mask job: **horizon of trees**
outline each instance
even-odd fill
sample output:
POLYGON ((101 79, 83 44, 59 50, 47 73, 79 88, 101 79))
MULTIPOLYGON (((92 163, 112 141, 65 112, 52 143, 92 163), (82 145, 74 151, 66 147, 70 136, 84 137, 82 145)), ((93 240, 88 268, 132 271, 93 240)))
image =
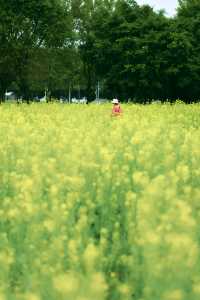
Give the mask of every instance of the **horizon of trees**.
POLYGON ((135 0, 19 0, 0 0, 0 99, 4 99, 6 90, 15 91, 17 95, 27 100, 32 99, 36 96, 43 96, 46 89, 49 97, 69 97, 69 92, 76 97, 85 96, 90 100, 94 100, 97 83, 100 87, 100 97, 107 98, 117 97, 123 101, 131 100, 136 102, 145 102, 153 99, 166 100, 182 99, 187 102, 200 100, 200 0, 179 0, 179 5, 176 16, 172 18, 167 17, 163 11, 156 12, 148 5, 139 6, 135 0))

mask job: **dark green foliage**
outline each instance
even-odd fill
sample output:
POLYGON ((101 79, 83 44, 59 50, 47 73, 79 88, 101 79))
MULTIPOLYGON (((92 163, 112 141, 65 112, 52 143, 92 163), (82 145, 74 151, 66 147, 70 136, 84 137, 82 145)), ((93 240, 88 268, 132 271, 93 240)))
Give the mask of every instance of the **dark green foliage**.
POLYGON ((161 100, 182 98, 188 101, 198 99, 200 91, 199 86, 200 81, 199 64, 199 16, 198 1, 188 1, 188 5, 180 6, 179 13, 177 17, 173 19, 167 18, 162 12, 156 13, 147 5, 141 7, 134 1, 124 1, 118 0, 115 8, 112 12, 108 11, 96 11, 90 24, 92 28, 84 47, 97 76, 104 81, 106 96, 111 97, 119 97, 123 99, 133 98, 143 102, 149 99, 161 99, 161 100), (189 12, 194 8, 194 13, 189 12))
POLYGON ((65 1, 57 0, 32 0, 28 1, 16 0, 0 1, 0 98, 3 98, 6 89, 13 88, 27 99, 48 89, 53 96, 63 95, 67 96, 69 87, 75 91, 84 91, 89 100, 94 99, 97 82, 100 82, 100 96, 106 98, 118 97, 123 100, 131 99, 135 101, 144 102, 154 99, 164 100, 169 99, 173 100, 179 98, 188 102, 198 100, 200 92, 200 2, 196 0, 180 0, 177 15, 173 18, 167 18, 163 11, 156 12, 148 5, 139 6, 135 0, 98 0, 94 1, 72 0, 65 1))
POLYGON ((15 0, 0 0, 0 50, 1 54, 0 63, 1 68, 0 71, 1 92, 4 93, 14 78, 21 94, 26 98, 29 96, 28 71, 28 67, 36 48, 44 47, 59 47, 66 43, 71 34, 70 21, 70 16, 68 12, 68 9, 61 0, 33 0, 29 1, 15 0), (8 67, 8 75, 5 83, 5 71, 8 67), (2 54, 6 52, 7 56, 2 54))

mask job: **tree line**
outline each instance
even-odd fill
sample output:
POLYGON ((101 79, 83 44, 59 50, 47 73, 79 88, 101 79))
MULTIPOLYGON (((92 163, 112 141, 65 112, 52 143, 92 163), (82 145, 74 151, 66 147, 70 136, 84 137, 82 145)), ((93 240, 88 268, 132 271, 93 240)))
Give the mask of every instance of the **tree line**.
POLYGON ((166 100, 182 99, 187 102, 200 100, 200 0, 180 0, 176 15, 172 17, 167 17, 164 11, 155 12, 149 5, 138 5, 136 1, 128 0, 0 0, 0 99, 4 99, 6 90, 15 91, 18 96, 28 100, 38 96, 43 96, 45 90, 49 97, 68 97, 70 92, 76 97, 85 96, 90 100, 94 99, 97 83, 100 91, 100 97, 109 98, 117 97, 123 100, 142 102, 149 101, 153 99, 166 100))

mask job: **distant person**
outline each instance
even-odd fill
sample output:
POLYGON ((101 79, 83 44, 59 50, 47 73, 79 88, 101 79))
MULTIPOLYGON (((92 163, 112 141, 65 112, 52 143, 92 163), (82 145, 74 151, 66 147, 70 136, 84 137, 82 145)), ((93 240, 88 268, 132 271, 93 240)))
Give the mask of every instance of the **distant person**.
POLYGON ((113 103, 112 115, 113 117, 118 116, 122 116, 122 110, 118 99, 113 99, 112 103, 113 103))

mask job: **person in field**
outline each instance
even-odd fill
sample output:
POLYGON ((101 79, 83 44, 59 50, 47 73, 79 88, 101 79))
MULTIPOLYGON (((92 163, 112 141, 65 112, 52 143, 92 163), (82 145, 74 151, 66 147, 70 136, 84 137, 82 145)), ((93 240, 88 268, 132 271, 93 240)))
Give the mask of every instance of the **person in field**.
POLYGON ((112 104, 113 102, 112 115, 113 116, 115 117, 116 116, 122 116, 122 110, 118 99, 113 99, 112 104))

